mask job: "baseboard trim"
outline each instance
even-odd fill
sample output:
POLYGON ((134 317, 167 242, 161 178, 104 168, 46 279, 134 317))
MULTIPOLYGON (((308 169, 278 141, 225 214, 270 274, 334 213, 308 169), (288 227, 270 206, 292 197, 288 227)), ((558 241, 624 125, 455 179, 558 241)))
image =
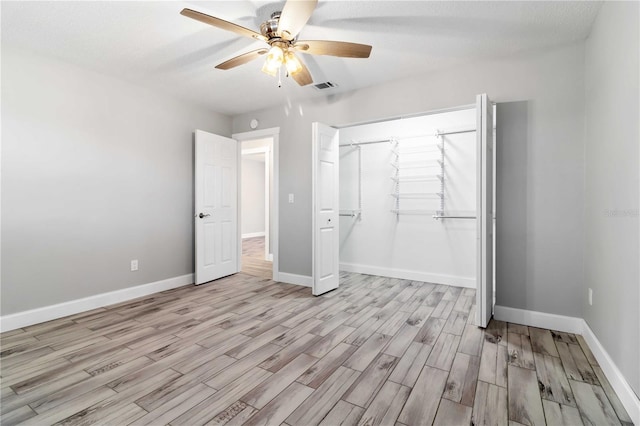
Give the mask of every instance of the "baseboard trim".
POLYGON ((282 272, 278 272, 278 281, 284 283, 293 284, 302 286, 307 287, 312 287, 313 283, 313 280, 311 276, 307 276, 301 275, 282 272))
POLYGON ((340 263, 340 270, 350 272, 394 278, 420 281, 466 288, 476 288, 475 278, 470 278, 450 275, 425 273, 411 270, 388 268, 367 265, 348 263, 340 263))
POLYGON ((247 233, 241 235, 241 237, 242 239, 258 237, 264 237, 266 232, 262 231, 261 232, 247 233))
POLYGON ((190 284, 194 283, 193 274, 188 274, 171 278, 137 286, 100 294, 70 301, 7 315, 0 317, 0 332, 12 330, 52 320, 106 306, 190 284))
POLYGON ((584 319, 580 318, 519 309, 496 305, 494 309, 494 316, 497 320, 560 331, 582 335, 606 376, 634 424, 640 425, 640 400, 628 383, 623 375, 584 319))
POLYGON ((635 425, 640 425, 640 400, 626 380, 614 362, 591 329, 586 321, 582 319, 583 325, 583 331, 581 333, 615 392, 635 425))
POLYGON ((584 320, 580 318, 546 313, 513 308, 498 305, 494 305, 494 318, 498 320, 535 327, 544 328, 570 333, 582 333, 584 320))

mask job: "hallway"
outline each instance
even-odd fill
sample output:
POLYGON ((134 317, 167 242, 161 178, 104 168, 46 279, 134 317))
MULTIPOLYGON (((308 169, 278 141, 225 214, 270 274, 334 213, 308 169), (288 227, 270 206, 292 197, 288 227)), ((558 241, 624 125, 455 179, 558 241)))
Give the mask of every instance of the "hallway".
POLYGON ((250 238, 246 238, 242 240, 242 266, 241 271, 250 275, 270 279, 272 278, 272 262, 264 259, 265 249, 265 237, 254 237, 250 238))

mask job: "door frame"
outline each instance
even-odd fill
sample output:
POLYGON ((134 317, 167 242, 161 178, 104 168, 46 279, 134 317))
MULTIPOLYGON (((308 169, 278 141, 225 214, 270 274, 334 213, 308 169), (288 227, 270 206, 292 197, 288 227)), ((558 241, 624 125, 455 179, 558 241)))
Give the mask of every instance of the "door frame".
MULTIPOLYGON (((239 164, 238 171, 238 193, 241 194, 240 181, 241 183, 241 170, 242 142, 246 141, 271 137, 272 139, 272 146, 269 155, 269 161, 273 168, 273 208, 269 216, 272 220, 272 225, 270 229, 272 236, 270 243, 272 248, 273 260, 272 258, 273 266, 272 277, 273 281, 279 281, 279 139, 280 127, 273 127, 264 129, 245 132, 241 132, 232 134, 232 138, 238 141, 238 151, 239 164)), ((241 232, 241 226, 239 226, 237 235, 238 243, 238 251, 239 267, 241 270, 241 253, 242 249, 241 232)), ((239 224, 241 219, 241 197, 238 197, 238 218, 239 224)))

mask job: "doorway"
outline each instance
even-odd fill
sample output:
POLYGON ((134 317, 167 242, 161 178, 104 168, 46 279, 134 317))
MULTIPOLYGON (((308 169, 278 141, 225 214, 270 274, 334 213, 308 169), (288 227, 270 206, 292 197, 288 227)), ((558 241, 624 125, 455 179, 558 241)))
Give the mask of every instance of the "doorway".
MULTIPOLYGON (((492 315, 493 299, 493 210, 493 149, 494 107, 485 95, 478 95, 476 104, 448 110, 340 128, 340 132, 320 123, 314 123, 312 188, 313 192, 313 264, 314 296, 327 290, 320 285, 323 278, 335 276, 338 270, 464 287, 476 288, 476 324, 486 327, 492 315), (335 218, 322 219, 328 212, 340 217, 340 240, 333 239, 335 218), (341 178, 337 182, 331 172, 339 163, 341 178), (326 135, 333 130, 338 140, 326 135), (339 194, 339 202, 333 202, 334 194, 339 194), (333 259, 339 251, 339 262, 333 259), (328 159, 324 158, 330 153, 334 155, 328 159)), ((337 288, 339 283, 335 282, 328 290, 337 288)))
POLYGON ((278 140, 279 128, 267 129, 235 134, 233 138, 238 141, 240 161, 239 179, 240 197, 238 245, 240 262, 240 272, 265 279, 277 280, 278 250, 278 232, 277 207, 278 193, 277 189, 278 175, 277 169, 278 159, 278 140))
POLYGON ((271 195, 272 171, 270 165, 270 152, 272 144, 272 137, 241 142, 241 172, 240 183, 241 191, 241 216, 240 220, 242 253, 242 267, 241 271, 250 275, 271 279, 273 270, 270 237, 271 195))

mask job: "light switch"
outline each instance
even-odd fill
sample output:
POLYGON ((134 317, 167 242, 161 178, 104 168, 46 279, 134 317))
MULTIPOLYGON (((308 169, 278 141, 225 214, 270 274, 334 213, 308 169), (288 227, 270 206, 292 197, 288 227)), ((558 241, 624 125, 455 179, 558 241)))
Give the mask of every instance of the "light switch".
POLYGON ((295 194, 291 193, 289 194, 288 195, 288 202, 290 203, 294 203, 294 195, 295 194))

